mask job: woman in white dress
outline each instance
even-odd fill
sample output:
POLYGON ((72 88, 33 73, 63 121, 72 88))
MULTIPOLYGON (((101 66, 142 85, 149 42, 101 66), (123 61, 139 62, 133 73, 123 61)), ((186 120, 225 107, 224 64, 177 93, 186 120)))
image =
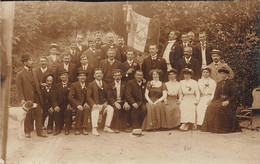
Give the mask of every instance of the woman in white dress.
POLYGON ((168 71, 168 77, 169 81, 165 83, 167 91, 167 99, 164 100, 165 106, 165 112, 167 124, 167 126, 162 128, 166 128, 171 129, 177 127, 179 124, 180 126, 180 113, 179 102, 179 98, 181 94, 180 84, 176 79, 177 75, 177 71, 176 69, 172 69, 168 71))
POLYGON ((199 130, 201 125, 202 125, 204 118, 207 107, 210 103, 214 96, 215 91, 216 87, 216 82, 212 79, 210 77, 211 69, 208 67, 206 67, 202 69, 202 78, 198 80, 199 89, 201 94, 199 103, 197 107, 197 122, 198 128, 199 130))
POLYGON ((182 70, 182 72, 184 76, 184 80, 182 80, 180 81, 181 89, 180 104, 181 118, 181 122, 182 124, 180 128, 182 130, 186 130, 193 129, 195 123, 196 113, 196 107, 198 104, 200 98, 200 94, 198 86, 198 84, 195 80, 191 79, 193 71, 191 69, 187 68, 186 68, 182 70))

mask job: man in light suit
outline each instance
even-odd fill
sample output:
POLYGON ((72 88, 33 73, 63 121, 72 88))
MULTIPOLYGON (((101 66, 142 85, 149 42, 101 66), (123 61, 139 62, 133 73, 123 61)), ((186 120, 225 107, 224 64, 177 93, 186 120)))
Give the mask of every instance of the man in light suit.
POLYGON ((145 80, 149 80, 148 81, 152 79, 149 74, 150 70, 155 69, 161 69, 163 72, 161 76, 160 75, 160 80, 165 81, 166 81, 167 64, 166 63, 165 59, 162 58, 158 56, 157 51, 158 53, 158 49, 156 44, 150 44, 149 47, 149 51, 150 57, 149 57, 143 60, 142 68, 145 80))
POLYGON ((105 119, 105 126, 104 131, 111 133, 115 133, 114 132, 110 127, 111 123, 113 118, 114 110, 112 106, 108 105, 108 91, 107 84, 102 80, 103 76, 102 69, 98 68, 97 67, 94 71, 94 76, 95 80, 94 80, 90 83, 89 83, 87 91, 87 100, 89 104, 92 111, 91 112, 92 130, 92 134, 96 136, 99 136, 99 134, 97 130, 98 126, 98 121, 100 113, 102 114, 102 115, 106 113, 107 115, 105 119))
POLYGON ((222 54, 220 50, 214 49, 213 49, 211 53, 213 62, 207 66, 211 69, 211 73, 210 77, 214 80, 217 82, 215 83, 217 83, 222 80, 218 71, 220 68, 225 67, 229 72, 229 79, 233 79, 234 77, 234 73, 227 63, 226 63, 222 60, 221 59, 222 54))
POLYGON ((23 106, 27 101, 31 101, 38 104, 38 106, 34 109, 30 109, 26 114, 25 120, 24 123, 24 127, 25 137, 30 138, 31 136, 30 134, 32 130, 33 132, 34 126, 34 117, 36 121, 36 130, 37 136, 41 137, 45 137, 47 136, 43 134, 42 129, 42 117, 41 102, 44 102, 43 101, 39 85, 36 85, 37 80, 35 75, 36 71, 33 75, 32 69, 33 65, 33 61, 30 55, 31 54, 25 54, 21 56, 21 62, 22 60, 24 66, 22 70, 17 74, 16 79, 16 83, 18 91, 18 97, 21 102, 21 106, 23 106))
POLYGON ((171 31, 169 35, 169 40, 164 46, 163 50, 161 54, 161 57, 165 59, 167 66, 167 70, 171 70, 169 69, 173 68, 177 69, 178 61, 183 55, 183 50, 181 46, 176 40, 179 34, 179 32, 177 31, 171 31))

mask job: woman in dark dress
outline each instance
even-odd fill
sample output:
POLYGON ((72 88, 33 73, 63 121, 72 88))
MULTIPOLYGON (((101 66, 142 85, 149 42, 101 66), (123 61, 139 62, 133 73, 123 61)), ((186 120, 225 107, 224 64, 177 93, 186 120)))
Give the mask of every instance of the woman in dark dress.
POLYGON ((227 70, 224 66, 217 71, 220 73, 222 79, 217 85, 213 100, 212 101, 207 108, 207 109, 204 120, 202 126, 201 131, 205 132, 222 133, 227 133, 240 131, 239 125, 236 116, 236 106, 237 108, 236 99, 236 89, 235 84, 232 80, 228 79, 229 74, 229 70, 227 70))

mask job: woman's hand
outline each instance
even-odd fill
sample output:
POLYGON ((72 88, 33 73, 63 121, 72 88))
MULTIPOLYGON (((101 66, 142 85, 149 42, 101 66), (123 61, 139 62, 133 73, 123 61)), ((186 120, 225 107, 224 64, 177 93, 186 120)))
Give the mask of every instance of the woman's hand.
POLYGON ((222 106, 226 107, 229 103, 228 99, 227 101, 222 102, 222 106))
POLYGON ((155 104, 150 100, 147 102, 150 104, 155 104))
POLYGON ((168 102, 166 98, 164 101, 165 106, 166 105, 168 105, 168 102))

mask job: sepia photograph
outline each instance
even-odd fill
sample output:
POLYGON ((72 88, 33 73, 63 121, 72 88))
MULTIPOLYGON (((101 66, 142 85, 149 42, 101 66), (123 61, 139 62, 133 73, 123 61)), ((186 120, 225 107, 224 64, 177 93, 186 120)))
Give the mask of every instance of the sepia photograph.
POLYGON ((0 86, 1 90, 0 115, 0 164, 110 164, 148 164, 152 163, 201 164, 260 164, 260 10, 259 0, 233 0, 225 1, 205 0, 203 1, 32 1, 0 1, 0 56, 0 86))

